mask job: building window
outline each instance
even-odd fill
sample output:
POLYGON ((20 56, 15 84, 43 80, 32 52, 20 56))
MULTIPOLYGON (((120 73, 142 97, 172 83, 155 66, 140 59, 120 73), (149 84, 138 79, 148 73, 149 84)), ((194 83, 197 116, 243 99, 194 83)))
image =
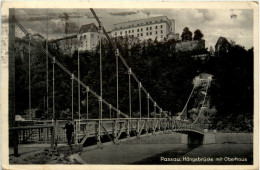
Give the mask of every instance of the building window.
POLYGON ((139 29, 137 29, 137 32, 139 32, 139 29))
POLYGON ((130 34, 130 29, 129 32, 130 34))
POLYGON ((115 32, 115 36, 117 36, 117 32, 115 32))
POLYGON ((138 24, 137 24, 138 26, 140 25, 138 24))
POLYGON ((151 20, 150 23, 152 23, 151 20))
POLYGON ((141 36, 143 36, 143 33, 141 33, 141 36))
POLYGON ((95 46, 95 44, 92 45, 95 46))
POLYGON ((161 28, 163 28, 163 25, 161 25, 161 28))
POLYGON ((150 35, 152 35, 152 32, 150 32, 150 35))
POLYGON ((147 32, 148 31, 148 27, 146 27, 147 32))
POLYGON ((145 23, 148 24, 148 22, 145 23))
POLYGON ((91 38, 94 38, 94 34, 91 34, 91 38))
POLYGON ((127 34, 127 31, 125 31, 125 34, 127 34))
POLYGON ((157 26, 155 26, 155 29, 157 29, 157 26))
POLYGON ((155 33, 157 34, 159 32, 156 31, 155 33))
POLYGON ((134 30, 132 30, 132 33, 134 33, 134 30))
POLYGON ((148 37, 148 32, 146 34, 148 37))
POLYGON ((143 28, 141 28, 141 31, 143 31, 143 28))
POLYGON ((163 35, 161 35, 161 38, 163 38, 163 35))
POLYGON ((120 31, 120 35, 122 35, 122 31, 120 31))
POLYGON ((86 35, 84 35, 84 39, 86 39, 86 35))
POLYGON ((139 34, 137 34, 137 37, 139 37, 139 34))
POLYGON ((152 27, 150 27, 150 30, 152 30, 152 27))
POLYGON ((163 33, 163 30, 161 30, 161 33, 163 33))
POLYGON ((134 25, 131 26, 134 27, 134 25))

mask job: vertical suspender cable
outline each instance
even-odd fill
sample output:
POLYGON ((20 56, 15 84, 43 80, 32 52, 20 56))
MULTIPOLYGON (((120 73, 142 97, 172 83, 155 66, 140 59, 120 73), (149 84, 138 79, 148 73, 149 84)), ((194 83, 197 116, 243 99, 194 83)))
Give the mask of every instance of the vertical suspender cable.
POLYGON ((86 104, 87 102, 87 109, 86 107, 87 111, 87 120, 89 117, 88 113, 89 107, 89 98, 88 100, 89 96, 89 89, 88 85, 86 90, 87 92, 87 97, 86 95, 87 100, 86 104))
POLYGON ((101 52, 102 48, 101 50, 102 43, 101 32, 102 27, 100 24, 99 28, 100 26, 100 99, 101 97, 100 106, 100 118, 102 121, 102 112, 103 108, 102 101, 102 94, 103 96, 102 91, 103 91, 102 88, 102 50, 101 52))
POLYGON ((74 85, 74 76, 72 73, 71 82, 71 97, 72 95, 71 100, 71 114, 72 112, 71 117, 73 124, 74 122, 74 110, 73 103, 74 93, 73 89, 74 85))
POLYGON ((118 72, 118 52, 119 52, 117 49, 116 60, 116 84, 117 82, 116 87, 117 85, 116 89, 116 93, 117 97, 116 98, 117 112, 117 118, 119 118, 119 111, 118 113, 119 107, 118 102, 119 98, 118 89, 119 88, 118 85, 118 75, 119 77, 118 72))
POLYGON ((48 9, 46 9, 47 13, 46 11, 47 15, 47 22, 46 26, 47 24, 46 37, 46 89, 47 91, 46 96, 47 110, 46 109, 47 114, 46 117, 48 116, 49 112, 49 99, 48 101, 49 97, 49 86, 48 88, 49 84, 49 80, 48 69, 48 9))
POLYGON ((154 104, 154 115, 156 119, 156 105, 157 105, 155 101, 154 104))
POLYGON ((32 119, 31 104, 31 35, 29 35, 29 64, 28 62, 29 68, 29 111, 30 119, 32 119))
POLYGON ((128 72, 129 76, 129 116, 131 119, 132 115, 132 109, 131 106, 132 108, 131 104, 131 100, 132 102, 131 97, 131 69, 130 67, 128 72))
POLYGON ((55 57, 53 57, 53 77, 52 75, 53 81, 53 118, 52 119, 54 120, 51 122, 55 123, 53 121, 55 121, 55 76, 54 78, 55 74, 55 57))
MULTIPOLYGON (((81 112, 80 107, 81 109, 80 96, 81 98, 80 93, 80 81, 78 81, 78 107, 79 121, 79 125, 78 129, 80 133, 80 126, 81 112)), ((80 62, 79 47, 79 42, 78 44, 78 80, 80 80, 80 62)), ((78 19, 78 26, 79 24, 79 17, 78 19)))
POLYGON ((110 118, 111 120, 111 111, 112 107, 110 103, 109 106, 109 110, 110 118))
POLYGON ((148 92, 147 97, 147 113, 148 111, 147 115, 148 113, 148 119, 149 117, 149 102, 150 98, 149 100, 150 96, 148 92))
POLYGON ((140 116, 140 120, 141 118, 141 111, 142 113, 141 106, 141 91, 142 85, 140 81, 139 83, 139 87, 138 85, 139 93, 139 104, 140 116))

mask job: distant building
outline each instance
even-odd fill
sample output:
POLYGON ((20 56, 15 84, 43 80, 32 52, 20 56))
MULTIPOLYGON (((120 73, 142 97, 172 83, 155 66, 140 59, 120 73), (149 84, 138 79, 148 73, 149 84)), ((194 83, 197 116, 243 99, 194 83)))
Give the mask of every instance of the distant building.
POLYGON ((52 43, 54 48, 60 50, 65 54, 72 55, 75 51, 79 49, 79 51, 93 51, 99 43, 100 37, 103 37, 103 33, 101 36, 97 27, 94 23, 92 23, 90 24, 82 25, 80 29, 78 34, 76 34, 53 40, 50 42, 52 43))
POLYGON ((231 46, 227 39, 224 37, 219 37, 219 38, 215 46, 215 53, 218 54, 221 52, 228 52, 231 46))
POLYGON ((95 50, 96 47, 99 43, 100 37, 102 37, 102 36, 99 32, 98 27, 93 23, 90 24, 82 25, 77 36, 78 39, 80 44, 79 49, 81 51, 87 51, 85 50, 91 51, 95 50))
POLYGON ((111 32, 112 37, 116 37, 121 36, 126 37, 124 36, 133 37, 138 37, 141 41, 143 40, 152 39, 152 40, 156 39, 159 41, 163 40, 169 36, 167 35, 171 35, 172 38, 175 33, 175 20, 173 19, 169 20, 166 16, 160 16, 158 17, 154 17, 145 19, 137 20, 126 22, 115 24, 114 23, 114 28, 111 32))
POLYGON ((180 42, 176 43, 175 48, 176 51, 180 51, 184 52, 187 51, 198 50, 205 49, 205 40, 201 39, 202 40, 196 40, 190 41, 180 42))
POLYGON ((77 49, 78 44, 77 35, 73 35, 65 37, 50 41, 52 44, 54 48, 54 49, 62 51, 64 55, 65 54, 72 55, 77 49))
MULTIPOLYGON (((38 33, 35 34, 34 33, 31 37, 37 41, 44 41, 44 37, 38 33)), ((21 39, 27 39, 28 41, 28 38, 29 40, 28 35, 25 36, 21 39)))

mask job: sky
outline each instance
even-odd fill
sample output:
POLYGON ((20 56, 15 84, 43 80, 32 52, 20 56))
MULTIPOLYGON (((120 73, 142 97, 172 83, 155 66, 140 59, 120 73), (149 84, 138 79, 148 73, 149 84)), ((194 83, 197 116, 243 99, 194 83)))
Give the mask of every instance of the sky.
MULTIPOLYGON (((253 47, 253 10, 249 9, 205 9, 144 9, 95 9, 96 14, 100 19, 107 31, 111 31, 113 28, 113 24, 157 16, 166 16, 170 19, 174 19, 175 23, 176 33, 181 34, 184 27, 188 27, 193 33, 196 29, 200 29, 204 36, 206 43, 206 47, 214 46, 220 36, 228 38, 228 41, 232 40, 248 49, 253 47)), ((32 33, 39 33, 43 36, 46 37, 48 31, 48 39, 53 39, 63 37, 64 33, 65 18, 68 17, 69 25, 69 33, 76 34, 81 25, 92 23, 98 25, 89 9, 16 9, 15 13, 17 18, 25 28, 29 30, 32 33)), ((17 30, 16 36, 23 36, 22 32, 17 30)))

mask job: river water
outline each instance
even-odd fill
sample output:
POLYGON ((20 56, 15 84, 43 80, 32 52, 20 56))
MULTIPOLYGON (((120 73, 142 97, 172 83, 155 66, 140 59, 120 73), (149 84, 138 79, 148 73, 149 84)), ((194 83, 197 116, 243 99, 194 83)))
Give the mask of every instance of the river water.
POLYGON ((165 164, 188 165, 253 165, 253 144, 207 144, 209 145, 194 146, 190 146, 183 150, 171 150, 161 153, 152 156, 136 162, 133 164, 165 164))
POLYGON ((80 157, 88 164, 142 164, 165 165, 174 164, 178 165, 182 164, 183 165, 225 165, 249 165, 253 164, 253 144, 215 144, 201 145, 171 144, 145 144, 137 143, 131 144, 127 143, 123 143, 118 145, 110 145, 106 146, 102 149, 95 149, 87 151, 81 153, 80 157))

